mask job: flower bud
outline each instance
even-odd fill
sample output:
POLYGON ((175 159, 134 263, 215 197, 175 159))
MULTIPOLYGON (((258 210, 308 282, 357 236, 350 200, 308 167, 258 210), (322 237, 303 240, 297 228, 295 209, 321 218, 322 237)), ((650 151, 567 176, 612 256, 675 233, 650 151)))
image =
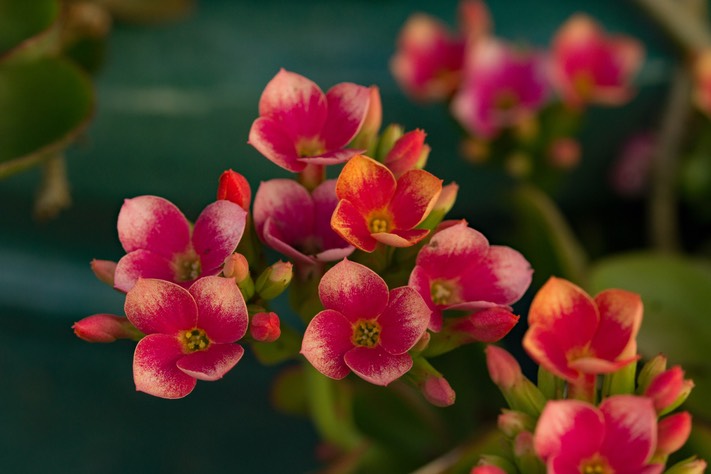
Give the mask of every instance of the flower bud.
POLYGON ((695 457, 691 457, 680 462, 674 465, 670 468, 665 471, 664 470, 664 474, 702 474, 705 472, 707 465, 706 461, 699 459, 695 457))
POLYGON ((228 278, 234 278, 246 302, 249 301, 255 293, 255 286, 250 274, 248 261, 245 256, 239 253, 234 253, 225 259, 222 274, 228 278))
POLYGON ((261 312, 253 315, 251 319, 250 328, 250 335, 254 340, 262 342, 274 342, 281 336, 280 324, 280 320, 277 314, 273 312, 261 312))
POLYGON ((104 260, 93 259, 91 262, 91 268, 97 278, 102 282, 112 287, 114 286, 114 276, 117 264, 117 263, 112 261, 104 260))
POLYGON ((645 392, 655 377, 667 370, 667 359, 663 354, 659 354, 647 362, 646 362, 641 369, 637 379, 638 388, 637 393, 641 395, 645 392))
POLYGON ((430 342, 431 338, 431 333, 426 330, 422 336, 409 352, 414 353, 418 353, 424 351, 428 346, 430 342))
POLYGON ((535 421, 528 415, 524 413, 512 410, 508 410, 504 409, 502 414, 498 416, 497 423, 500 431, 504 433, 509 438, 514 438, 523 431, 532 432, 535 428, 535 421))
POLYGON ((529 474, 545 474, 546 468, 536 454, 534 447, 534 441, 533 434, 528 431, 522 431, 514 438, 513 445, 513 450, 515 458, 515 461, 520 471, 529 474))
POLYGON ((88 342, 110 343, 118 339, 123 339, 140 340, 143 335, 140 331, 133 326, 127 318, 108 314, 97 314, 85 318, 75 323, 72 327, 76 336, 88 342))
POLYGON ((667 412, 679 405, 687 398, 690 391, 689 382, 693 388, 693 382, 684 380, 684 371, 679 366, 675 366, 670 369, 663 372, 656 376, 651 382, 643 394, 652 399, 654 403, 655 409, 660 414, 667 412))
POLYGON ((506 471, 497 466, 493 465, 479 465, 481 466, 476 466, 471 470, 471 474, 506 474, 506 471))
POLYGON ((382 103, 379 88, 373 84, 369 89, 370 93, 370 99, 365 118, 358 133, 350 143, 349 148, 362 149, 366 150, 368 156, 372 156, 377 141, 378 133, 382 124, 382 103))
POLYGON ((506 474, 516 472, 518 472, 516 466, 506 457, 488 454, 484 454, 480 456, 478 464, 472 470, 472 474, 506 474))
POLYGON ((558 138, 549 146, 548 153, 549 163, 554 167, 560 169, 571 169, 580 163, 581 156, 581 148, 580 144, 577 140, 570 138, 558 138))
POLYGON ((263 299, 269 300, 275 298, 284 291, 291 281, 293 273, 292 267, 292 263, 288 262, 279 261, 266 269, 258 278, 255 285, 256 291, 263 299))
POLYGON ((443 407, 451 406, 455 402, 456 394, 446 379, 441 376, 433 376, 426 378, 422 387, 422 392, 426 400, 434 406, 443 407))
POLYGON ((461 332, 473 341, 489 343, 497 342, 507 335, 516 324, 520 318, 504 308, 497 307, 482 310, 465 317, 457 319, 451 329, 461 332))
POLYGON ((455 182, 443 186, 440 194, 432 209, 423 222, 417 228, 429 229, 431 230, 436 228, 443 220, 447 213, 451 210, 455 203, 459 187, 455 182))
POLYGON ((248 182, 244 176, 230 169, 222 173, 219 180, 217 195, 217 200, 227 200, 237 204, 248 212, 251 201, 251 188, 248 182))
POLYGON ((392 171, 396 178, 398 178, 408 171, 414 169, 421 169, 425 164, 430 151, 430 147, 424 143, 426 134, 423 130, 417 129, 406 133, 397 140, 384 158, 383 163, 392 171))
POLYGON ((377 148, 376 155, 377 160, 382 162, 389 153, 396 143, 404 134, 404 128, 397 124, 391 124, 386 127, 381 135, 377 148))
POLYGON ((658 431, 657 444, 655 456, 661 456, 665 457, 679 450, 686 442, 690 435, 692 427, 692 420, 691 415, 687 412, 681 412, 661 419, 658 423, 658 431))
POLYGON ((533 417, 538 417, 546 403, 546 399, 542 392, 529 380, 522 374, 520 366, 513 356, 505 350, 489 344, 486 349, 487 365, 491 379, 498 386, 511 409, 525 413, 533 417))

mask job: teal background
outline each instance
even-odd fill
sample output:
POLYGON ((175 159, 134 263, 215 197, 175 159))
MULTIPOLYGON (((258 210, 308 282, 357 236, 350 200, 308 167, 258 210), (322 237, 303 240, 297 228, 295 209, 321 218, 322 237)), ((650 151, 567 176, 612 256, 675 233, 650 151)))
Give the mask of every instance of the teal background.
MULTIPOLYGON (((40 175, 37 169, 0 182, 0 376, 5 383, 0 391, 0 461, 3 472, 121 473, 126 472, 306 472, 319 466, 314 453, 317 438, 307 421, 277 414, 270 406, 268 390, 276 369, 260 367, 250 354, 219 383, 200 383, 187 399, 168 402, 135 392, 131 375, 132 343, 122 341, 109 345, 90 345, 74 337, 71 323, 93 313, 122 313, 123 296, 96 281, 88 266, 92 258, 118 260, 122 254, 114 226, 123 198, 154 193, 175 202, 191 220, 214 198, 218 174, 230 167, 245 174, 255 188, 261 180, 288 176, 245 143, 262 89, 280 67, 303 74, 326 89, 342 80, 381 87, 385 121, 426 130, 432 149, 428 169, 446 181, 457 180, 462 190, 452 216, 463 217, 498 243, 506 240, 501 228, 500 190, 509 184, 496 170, 471 168, 458 155, 459 132, 442 105, 417 105, 405 98, 389 74, 388 65, 399 29, 412 11, 427 11, 454 26, 456 11, 455 1, 305 1, 301 2, 205 0, 184 21, 147 27, 116 24, 111 34, 107 62, 96 80, 98 107, 87 134, 70 149, 68 162, 74 205, 56 220, 36 223, 31 216, 33 199, 40 175)), ((607 29, 640 37, 648 47, 646 64, 638 80, 641 94, 623 109, 592 109, 583 132, 584 157, 559 199, 565 211, 576 219, 601 212, 611 201, 605 175, 620 143, 629 133, 655 125, 665 94, 673 51, 661 34, 630 1, 604 0, 531 2, 512 0, 490 2, 497 36, 545 47, 556 29, 573 11, 584 11, 603 21, 607 29)), ((611 219, 634 219, 641 210, 634 204, 611 211, 611 219)))

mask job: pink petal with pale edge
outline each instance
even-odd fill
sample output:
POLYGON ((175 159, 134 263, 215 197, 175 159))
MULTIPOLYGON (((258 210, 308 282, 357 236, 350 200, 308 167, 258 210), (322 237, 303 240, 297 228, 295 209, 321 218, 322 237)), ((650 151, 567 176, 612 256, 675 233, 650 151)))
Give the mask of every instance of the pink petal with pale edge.
POLYGON ((136 282, 141 278, 153 278, 170 281, 175 279, 175 271, 170 261, 163 256, 147 250, 135 250, 127 254, 118 261, 114 275, 114 287, 120 291, 127 292, 132 289, 136 282))
POLYGON ((545 328, 529 327, 523 338, 522 345, 531 358, 538 364, 542 366, 547 370, 571 382, 576 382, 581 374, 570 367, 566 351, 560 345, 559 339, 556 335, 545 328))
POLYGON ((382 162, 392 171, 396 178, 398 178, 408 171, 414 168, 418 161, 423 150, 426 134, 423 130, 417 129, 404 134, 401 138, 397 140, 382 162))
POLYGON ((569 363, 569 367, 586 374, 609 374, 617 371, 629 364, 636 361, 640 357, 636 356, 631 358, 612 361, 593 357, 583 357, 572 360, 569 363))
POLYGON ((326 94, 328 109, 327 117, 321 136, 329 150, 341 148, 349 143, 359 131, 366 115, 370 101, 370 92, 369 88, 350 83, 341 83, 332 87, 326 94))
POLYGON ((417 243, 425 238, 429 234, 429 230, 425 229, 412 229, 408 230, 395 230, 390 233, 377 233, 371 234, 375 240, 389 246, 400 248, 409 247, 417 243))
POLYGON ((561 348, 566 352, 570 349, 584 347, 590 343, 596 332, 599 322, 599 314, 595 303, 582 289, 566 280, 551 277, 536 294, 529 309, 528 321, 531 328, 536 327, 543 331, 548 331, 558 341, 561 348))
POLYGON ((336 193, 340 200, 349 200, 361 215, 365 216, 371 212, 384 209, 390 202, 396 190, 396 181, 393 174, 383 165, 370 158, 359 155, 355 155, 343 168, 337 180, 336 193))
POLYGON ((595 297, 600 316, 600 321, 597 333, 590 344, 596 356, 604 359, 613 360, 622 355, 631 342, 635 341, 642 321, 643 313, 643 306, 640 295, 622 290, 611 289, 602 292, 595 297))
POLYGON ((519 316, 515 315, 508 310, 500 307, 496 307, 480 311, 461 319, 454 327, 455 329, 466 333, 475 341, 487 343, 497 342, 509 333, 519 320, 519 316))
POLYGON ((339 260, 351 253, 354 249, 331 228, 331 218, 338 204, 338 199, 335 192, 336 184, 336 180, 326 180, 313 190, 312 197, 314 204, 314 237, 321 242, 321 249, 325 251, 332 249, 337 251, 331 255, 320 255, 326 252, 322 252, 316 257, 320 260, 325 261, 339 260), (322 260, 322 258, 330 258, 330 260, 322 260), (341 257, 335 258, 340 253, 341 257))
POLYGON ((376 273, 363 265, 347 260, 343 260, 326 272, 320 281, 318 289, 321 302, 325 308, 337 311, 353 323, 361 319, 372 319, 381 314, 388 304, 388 288, 384 280, 376 273))
POLYGON ((268 159, 277 165, 291 172, 300 172, 305 168, 306 164, 298 160, 299 157, 293 140, 279 123, 269 118, 258 118, 253 123, 249 131, 248 143, 256 149, 268 159))
POLYGON ((398 229, 410 229, 420 223, 431 211, 442 189, 442 180, 423 170, 410 170, 401 176, 397 181, 397 188, 388 207, 393 216, 393 226, 398 229))
POLYGON ((308 237, 312 234, 314 225, 314 205, 311 195, 303 186, 291 179, 273 179, 260 184, 254 199, 253 214, 255 227, 260 238, 264 239, 264 227, 268 219, 274 219, 273 225, 279 229, 278 236, 272 236, 291 246, 298 246, 308 237))
POLYGON ((155 196, 140 196, 132 199, 126 199, 119 213, 117 225, 119 239, 125 251, 129 252, 140 249, 150 250, 171 260, 174 254, 183 252, 188 249, 190 241, 190 229, 188 221, 181 211, 171 201, 155 196))
POLYGON ((191 294, 185 289, 176 284, 166 281, 154 279, 139 279, 133 288, 127 293, 124 306, 125 313, 133 325, 145 334, 159 333, 170 334, 177 334, 179 331, 194 328, 198 320, 197 306, 191 294))
POLYGON ((283 234, 282 230, 277 220, 270 217, 268 218, 263 226, 262 232, 263 232, 262 238, 265 244, 271 248, 298 262, 302 263, 306 265, 311 265, 315 263, 315 259, 302 253, 302 252, 286 242, 287 238, 283 234))
POLYGON ((615 472, 630 472, 634 469, 640 469, 654 452, 657 440, 657 417, 652 400, 645 397, 640 397, 629 395, 617 395, 605 399, 600 405, 600 410, 605 417, 606 429, 605 439, 601 451, 607 459, 615 472))
POLYGON ((299 161, 306 164, 321 165, 334 165, 343 163, 349 160, 353 157, 363 152, 363 150, 357 149, 342 149, 338 150, 334 150, 326 152, 316 156, 310 156, 300 157, 299 161))
POLYGON ((562 453, 564 459, 576 460, 581 461, 598 452, 605 435, 605 423, 602 413, 593 406, 585 402, 574 400, 554 400, 547 403, 538 421, 534 435, 534 447, 537 454, 545 461, 551 458, 559 457, 562 453))
POLYGON ((469 267, 485 257, 489 247, 487 239, 479 232, 467 226, 464 220, 442 230, 436 232, 428 244, 421 249, 417 257, 416 266, 423 268, 432 279, 439 278, 451 279, 460 275, 469 267))
POLYGON ((462 287, 461 286, 462 299, 466 301, 488 301, 503 305, 510 305, 519 300, 530 286, 533 272, 529 263, 519 251, 503 246, 491 246, 487 254, 477 265, 473 265, 461 275, 462 287))
POLYGON ((364 217, 355 206, 349 200, 341 200, 338 204, 331 218, 331 227, 339 236, 352 245, 366 252, 372 252, 376 247, 378 242, 372 237, 366 221, 364 217))
POLYGON ((133 363, 133 373, 136 390, 155 396, 168 399, 176 399, 184 397, 192 391, 196 384, 196 379, 186 374, 177 368, 176 362, 183 357, 182 346, 175 336, 164 334, 151 334, 140 340, 135 349, 133 363))
POLYGON ((319 136, 327 116, 327 100, 321 89, 312 81, 301 75, 281 69, 267 85, 260 98, 259 105, 259 114, 263 117, 268 117, 280 123, 288 135, 294 142, 300 138, 311 138, 319 136))
POLYGON ((231 343, 245 336, 249 320, 246 305, 242 295, 233 278, 225 278, 214 276, 198 279, 189 289, 190 294, 194 297, 198 313, 197 326, 205 331, 211 341, 220 344, 231 343))
POLYGON ((235 203, 225 200, 218 200, 205 208, 197 219, 193 231, 192 240, 194 249, 200 257, 202 270, 208 273, 220 267, 226 258, 234 252, 241 239, 245 229, 247 214, 245 210, 235 203))
POLYGON ((351 323, 339 312, 328 309, 317 314, 311 321, 307 327, 304 334, 300 353, 320 372, 328 377, 335 379, 343 379, 350 371, 343 360, 345 353, 353 348, 352 338, 353 330, 351 323))
POLYGON ((356 347, 346 353, 344 357, 344 360, 348 367, 358 376, 367 381, 376 385, 386 386, 409 371, 413 364, 412 358, 407 354, 402 354, 394 355, 387 352, 380 345, 373 348, 361 347, 356 347))
POLYGON ((388 304, 377 320, 381 327, 380 342, 384 350, 392 354, 402 354, 411 349, 420 339, 429 325, 431 312, 419 294, 413 289, 409 287, 400 287, 390 291, 388 304))
POLYGON ((435 332, 439 332, 441 330, 442 322, 442 317, 441 308, 434 304, 432 300, 430 286, 430 278, 422 267, 416 266, 411 273, 409 278, 408 285, 420 294, 423 300, 431 311, 431 316, 429 325, 429 329, 435 332))
POLYGON ((329 262, 341 260, 351 255, 356 248, 350 245, 344 248, 340 248, 332 249, 317 253, 315 256, 315 259, 320 262, 329 262))
POLYGON ((244 353, 243 347, 237 344, 211 344, 207 350, 203 351, 194 352, 183 357, 177 361, 177 367, 186 374, 199 380, 210 381, 219 380, 238 363, 244 353))

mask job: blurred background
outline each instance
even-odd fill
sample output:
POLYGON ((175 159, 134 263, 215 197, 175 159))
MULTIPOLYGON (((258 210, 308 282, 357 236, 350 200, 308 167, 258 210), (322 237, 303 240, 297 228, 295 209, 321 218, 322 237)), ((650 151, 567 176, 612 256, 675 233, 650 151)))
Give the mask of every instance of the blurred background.
MULTIPOLYGON (((117 260, 123 255, 116 233, 116 218, 123 199, 151 193, 171 200, 192 220, 215 197, 218 174, 229 168, 243 173, 255 189, 260 181, 288 175, 245 143, 263 88, 281 67, 307 76, 325 89, 341 81, 380 86, 385 123, 398 122, 407 130, 423 128, 432 149, 427 169, 447 182, 457 181, 461 193, 451 216, 466 219, 495 243, 510 243, 509 220, 500 192, 511 182, 500 170, 470 166, 460 152, 461 133, 442 104, 422 105, 410 101, 396 84, 387 67, 400 29, 411 12, 424 11, 455 27, 457 1, 363 0, 282 2, 269 0, 201 0, 176 16, 162 22, 128 22, 116 17, 108 36, 103 63, 94 76, 95 106, 87 128, 65 153, 72 205, 52 220, 33 217, 34 200, 43 175, 38 166, 0 180, 0 374, 7 383, 0 392, 0 461, 7 472, 121 473, 126 472, 309 472, 318 468, 317 437, 307 420, 279 414, 270 405, 270 382, 279 369, 260 367, 249 353, 221 382, 200 384, 187 399, 166 402, 135 391, 131 375, 133 344, 123 340, 111 345, 90 345, 73 336, 71 324, 87 315, 104 312, 122 314, 123 296, 97 281, 88 265, 93 258, 117 260)), ((511 0, 489 3, 497 36, 546 48, 556 30, 573 12, 584 11, 602 23, 607 30, 634 36, 646 45, 646 60, 635 82, 639 92, 629 104, 615 109, 590 108, 581 131, 582 160, 554 197, 592 258, 646 246, 646 203, 641 199, 620 200, 609 185, 610 168, 629 135, 658 126, 678 54, 674 45, 634 2, 587 0, 534 2, 511 0)), ((708 225, 691 220, 684 245, 698 250, 708 236, 708 225)), ((490 384, 479 366, 473 383, 490 384)))

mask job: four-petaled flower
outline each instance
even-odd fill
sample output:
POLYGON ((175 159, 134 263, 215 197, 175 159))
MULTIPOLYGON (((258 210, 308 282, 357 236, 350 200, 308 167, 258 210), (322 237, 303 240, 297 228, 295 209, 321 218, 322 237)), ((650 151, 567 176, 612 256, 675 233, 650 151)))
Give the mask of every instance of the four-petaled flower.
POLYGON ((281 69, 267 85, 259 101, 259 117, 253 122, 249 134, 249 143, 267 158, 279 166, 291 172, 302 172, 308 164, 327 165, 342 163, 360 151, 344 148, 357 134, 366 117, 370 98, 369 88, 351 83, 340 83, 332 87, 326 94, 312 81, 298 74, 281 69))
POLYGON ((215 276, 200 278, 188 289, 167 281, 152 279, 140 279, 127 294, 124 308, 130 323, 147 335, 137 343, 134 355, 133 370, 136 389, 158 397, 172 399, 185 397, 192 391, 198 380, 214 381, 221 378, 238 363, 244 352, 242 346, 233 343, 245 336, 248 325, 248 313, 243 297, 234 280, 215 276))
POLYGON ((439 331, 442 325, 442 311, 449 309, 468 311, 476 311, 488 308, 509 306, 521 298, 531 283, 532 271, 527 260, 516 250, 503 246, 490 246, 486 238, 479 232, 467 226, 466 221, 461 221, 435 233, 430 242, 421 249, 417 257, 416 264, 410 276, 409 285, 418 291, 432 311, 431 330, 439 331))
POLYGON ((407 352, 418 342, 425 332, 430 318, 430 311, 417 293, 409 287, 400 287, 389 291, 386 283, 381 277, 367 267, 344 259, 324 274, 319 285, 319 296, 325 309, 317 314, 309 324, 304 334, 301 352, 318 371, 333 379, 342 379, 352 371, 365 380, 374 384, 385 386, 409 371, 413 364, 412 358, 407 352))
POLYGON ((539 291, 532 302, 528 317, 529 328, 523 339, 523 347, 537 363, 556 375, 574 384, 584 386, 593 382, 596 374, 612 373, 637 359, 636 350, 636 337, 642 320, 643 306, 639 295, 622 290, 614 289, 604 290, 593 299, 579 287, 565 280, 551 277, 539 291))
POLYGON ((442 190, 442 181, 424 170, 409 170, 397 179, 387 167, 365 156, 357 155, 345 165, 337 181, 336 192, 339 201, 331 220, 331 226, 340 236, 356 247, 367 252, 372 252, 379 242, 394 247, 405 247, 413 245, 423 239, 430 231, 414 228, 424 220, 432 209, 442 190))
POLYGON ((247 214, 240 206, 225 200, 216 201, 205 208, 198 218, 193 227, 180 210, 173 204, 165 199, 154 196, 140 196, 132 199, 126 199, 119 213, 117 228, 120 242, 127 254, 119 260, 114 273, 114 287, 124 292, 129 291, 139 278, 156 278, 173 282, 188 288, 198 277, 218 274, 225 259, 234 251, 243 235, 247 214))
POLYGON ((643 46, 632 37, 607 35, 595 21, 586 15, 578 14, 570 18, 560 29, 553 40, 552 51, 551 80, 561 95, 564 102, 573 107, 580 107, 588 103, 597 103, 611 105, 618 105, 628 101, 632 94, 630 82, 632 77, 640 67, 644 54, 643 46))
POLYGON ((534 437, 535 451, 547 465, 547 472, 551 474, 581 473, 586 474, 655 474, 663 472, 663 464, 649 464, 657 442, 657 417, 651 399, 627 395, 617 395, 605 399, 598 408, 580 400, 564 400, 548 402, 538 422, 534 437))
POLYGON ((256 194, 254 204, 254 221, 259 238, 272 248, 302 264, 340 260, 351 254, 354 248, 334 232, 330 225, 332 214, 338 202, 335 191, 336 180, 326 180, 310 193, 305 187, 291 179, 274 179, 261 183, 256 194))

